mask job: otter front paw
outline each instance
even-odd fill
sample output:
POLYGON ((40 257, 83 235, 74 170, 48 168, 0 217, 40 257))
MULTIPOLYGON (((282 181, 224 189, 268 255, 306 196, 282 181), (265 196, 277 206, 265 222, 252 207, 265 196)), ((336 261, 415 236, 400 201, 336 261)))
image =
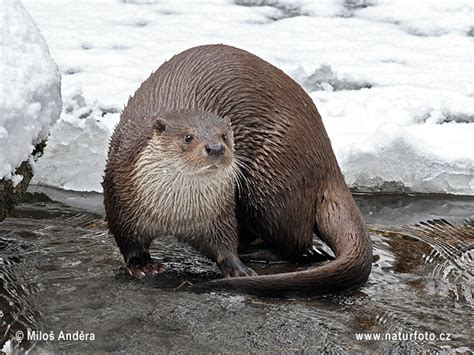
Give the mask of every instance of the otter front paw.
POLYGON ((219 264, 219 266, 222 272, 224 277, 232 277, 253 276, 257 276, 258 274, 250 268, 246 266, 241 262, 239 258, 235 256, 231 256, 222 260, 219 264))
POLYGON ((150 258, 144 262, 143 260, 138 257, 132 257, 129 261, 127 265, 127 270, 131 276, 135 277, 140 279, 146 276, 153 276, 158 274, 164 271, 164 267, 162 263, 157 260, 150 258))

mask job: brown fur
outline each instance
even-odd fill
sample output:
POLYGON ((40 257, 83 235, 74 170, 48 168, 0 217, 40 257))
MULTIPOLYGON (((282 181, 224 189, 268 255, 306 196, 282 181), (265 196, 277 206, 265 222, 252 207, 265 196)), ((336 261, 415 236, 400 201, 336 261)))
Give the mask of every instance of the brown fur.
POLYGON ((233 148, 239 176, 235 182, 239 187, 228 185, 220 200, 219 218, 208 225, 207 235, 201 235, 196 246, 218 262, 222 269, 223 258, 238 259, 236 252, 239 239, 247 241, 260 237, 277 251, 290 259, 297 257, 311 246, 313 233, 321 237, 334 251, 336 259, 322 266, 304 271, 284 274, 223 279, 208 282, 205 286, 234 288, 252 292, 279 295, 296 292, 311 294, 322 294, 357 287, 367 280, 371 267, 372 252, 370 240, 360 213, 344 181, 319 114, 313 102, 300 86, 280 70, 254 55, 239 49, 223 45, 207 45, 186 50, 165 63, 145 81, 130 100, 112 137, 104 181, 104 199, 109 227, 124 254, 147 252, 152 238, 163 232, 159 230, 152 236, 144 236, 135 226, 144 207, 137 203, 137 187, 133 172, 140 157, 156 136, 156 118, 162 114, 182 110, 195 111, 230 120, 234 138, 233 148))

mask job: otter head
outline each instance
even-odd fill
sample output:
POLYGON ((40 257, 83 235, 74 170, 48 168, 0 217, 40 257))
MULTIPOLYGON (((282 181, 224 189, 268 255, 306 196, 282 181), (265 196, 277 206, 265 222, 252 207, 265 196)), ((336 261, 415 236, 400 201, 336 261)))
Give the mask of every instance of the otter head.
POLYGON ((185 173, 201 175, 210 175, 226 170, 234 164, 234 146, 233 135, 230 120, 212 113, 194 110, 181 110, 164 113, 153 119, 153 134, 151 139, 155 141, 158 150, 157 154, 164 160, 168 161, 171 169, 178 169, 185 173))

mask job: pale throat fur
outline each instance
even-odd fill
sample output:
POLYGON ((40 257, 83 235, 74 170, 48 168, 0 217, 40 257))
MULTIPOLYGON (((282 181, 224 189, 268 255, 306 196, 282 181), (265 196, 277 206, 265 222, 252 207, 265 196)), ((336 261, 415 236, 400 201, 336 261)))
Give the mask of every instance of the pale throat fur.
POLYGON ((229 209, 222 201, 234 201, 237 177, 235 159, 227 167, 221 167, 210 173, 202 173, 202 168, 190 168, 188 163, 170 155, 165 146, 161 144, 159 135, 154 135, 149 141, 136 163, 132 172, 132 179, 136 196, 135 203, 140 206, 136 221, 136 229, 141 232, 156 238, 158 230, 161 235, 173 235, 177 237, 203 237, 210 230, 210 226, 217 224, 223 213, 228 213, 229 209))

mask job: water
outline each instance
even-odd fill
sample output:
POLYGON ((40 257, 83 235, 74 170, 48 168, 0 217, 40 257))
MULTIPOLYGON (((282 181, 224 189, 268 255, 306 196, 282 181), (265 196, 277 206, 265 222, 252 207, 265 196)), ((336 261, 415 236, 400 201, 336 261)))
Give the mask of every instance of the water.
POLYGON ((354 351, 388 352, 425 351, 472 351, 472 298, 474 226, 452 227, 441 222, 423 227, 400 227, 429 219, 444 218, 456 226, 461 226, 466 218, 473 217, 474 198, 446 196, 356 196, 357 201, 370 227, 375 253, 373 271, 367 284, 355 293, 299 300, 268 299, 228 293, 197 294, 174 288, 186 279, 193 282, 219 276, 216 266, 188 247, 170 238, 154 244, 152 254, 164 258, 167 271, 158 278, 139 281, 131 279, 126 275, 120 255, 102 220, 101 196, 97 194, 80 194, 36 187, 30 187, 35 194, 19 206, 11 217, 0 223, 0 336, 5 334, 2 345, 17 332, 31 329, 37 337, 49 337, 46 341, 23 340, 19 345, 15 340, 8 342, 9 349, 22 350, 32 349, 32 353, 69 351, 80 352, 148 352, 205 353, 221 351, 269 351, 300 352, 331 351, 343 353, 354 351), (357 334, 362 332, 404 337, 408 340, 357 340, 357 334), (59 336, 76 332, 88 334, 88 340, 64 340, 59 336), (449 333, 450 340, 437 339, 443 333, 449 333), (56 201, 48 199, 39 192, 45 192, 56 201), (435 336, 436 340, 422 339, 420 333, 426 338, 435 336))

